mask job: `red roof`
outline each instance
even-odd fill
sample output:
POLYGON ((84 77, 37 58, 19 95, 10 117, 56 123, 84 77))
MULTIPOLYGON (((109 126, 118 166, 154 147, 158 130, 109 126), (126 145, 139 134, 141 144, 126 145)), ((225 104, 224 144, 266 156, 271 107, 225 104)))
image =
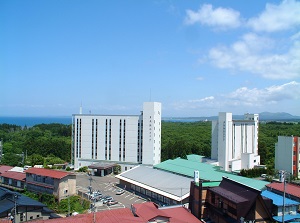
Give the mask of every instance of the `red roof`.
POLYGON ((170 206, 158 208, 153 202, 144 202, 146 203, 138 204, 132 204, 135 209, 135 211, 136 215, 142 218, 147 222, 158 217, 164 217, 169 218, 169 222, 172 223, 187 223, 185 222, 193 223, 197 223, 202 222, 194 216, 189 210, 182 206, 170 206))
MULTIPOLYGON (((287 183, 285 189, 286 193, 297 197, 300 198, 300 186, 299 186, 292 184, 287 183)), ((271 190, 273 189, 282 192, 284 191, 284 185, 283 183, 279 183, 273 182, 275 183, 268 184, 265 186, 271 190)))
MULTIPOLYGON (((130 209, 126 208, 121 208, 119 209, 109 210, 97 212, 95 214, 95 222, 108 223, 140 223, 145 222, 138 218, 134 217, 130 209)), ((63 218, 58 218, 46 220, 37 220, 32 222, 37 223, 45 223, 43 222, 49 223, 53 222, 54 223, 72 223, 76 222, 85 223, 89 223, 93 222, 94 214, 92 213, 88 213, 90 214, 81 214, 74 216, 63 218)))
POLYGON ((2 172, 1 176, 4 177, 17 180, 24 181, 25 181, 26 177, 26 174, 24 173, 12 171, 8 171, 3 173, 2 172))
MULTIPOLYGON (((124 208, 102 211, 95 213, 95 222, 108 223, 143 223, 148 222, 148 220, 152 219, 158 216, 162 216, 165 217, 169 215, 170 223, 198 223, 202 222, 193 215, 185 208, 181 206, 171 207, 158 208, 154 203, 150 202, 139 204, 133 204, 138 213, 138 217, 134 216, 129 208, 124 208), (149 215, 146 211, 150 211, 154 215, 148 219, 149 215)), ((88 214, 82 214, 74 216, 64 218, 60 218, 45 220, 37 220, 32 222, 37 223, 52 223, 50 222, 57 223, 72 223, 76 222, 85 223, 89 223, 93 222, 93 218, 94 216, 92 212, 88 214)))
POLYGON ((11 166, 3 165, 0 165, 0 175, 5 172, 6 172, 14 167, 11 166))
POLYGON ((51 178, 61 179, 71 174, 70 172, 54 170, 50 169, 38 168, 29 168, 24 172, 34 174, 42 176, 53 177, 51 178))

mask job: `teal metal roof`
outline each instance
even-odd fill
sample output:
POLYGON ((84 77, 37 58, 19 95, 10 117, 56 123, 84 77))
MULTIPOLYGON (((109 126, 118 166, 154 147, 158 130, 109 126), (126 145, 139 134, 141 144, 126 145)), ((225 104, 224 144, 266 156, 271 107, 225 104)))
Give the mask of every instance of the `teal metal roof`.
POLYGON ((248 178, 220 170, 220 167, 209 164, 198 162, 180 158, 177 158, 173 160, 167 160, 161 163, 154 166, 154 168, 163 170, 171 172, 185 176, 193 178, 194 176, 194 170, 198 170, 200 175, 200 179, 204 181, 213 182, 221 182, 223 177, 226 177, 233 180, 245 185, 249 186, 258 190, 262 190, 265 189, 265 185, 269 184, 269 182, 248 178))
POLYGON ((189 154, 191 155, 187 155, 187 159, 190 161, 194 161, 197 162, 201 161, 203 157, 206 157, 204 156, 193 154, 189 154))

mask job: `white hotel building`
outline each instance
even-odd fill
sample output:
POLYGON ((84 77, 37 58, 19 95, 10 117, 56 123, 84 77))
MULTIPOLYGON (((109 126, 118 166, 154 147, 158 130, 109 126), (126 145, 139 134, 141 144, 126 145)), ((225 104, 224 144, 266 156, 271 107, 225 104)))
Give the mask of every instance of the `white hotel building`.
POLYGON ((161 103, 157 102, 144 102, 142 111, 140 115, 105 115, 83 114, 74 114, 72 120, 72 151, 71 149, 72 161, 75 169, 97 163, 116 163, 120 165, 123 171, 128 169, 138 164, 153 165, 160 163, 161 153, 161 103))
POLYGON ((229 171, 237 171, 243 169, 249 169, 254 168, 254 166, 260 165, 260 157, 258 154, 258 126, 259 118, 258 114, 244 114, 244 120, 232 120, 232 113, 220 112, 219 116, 217 121, 213 121, 212 124, 211 159, 217 160, 220 167, 222 167, 222 170, 229 171))

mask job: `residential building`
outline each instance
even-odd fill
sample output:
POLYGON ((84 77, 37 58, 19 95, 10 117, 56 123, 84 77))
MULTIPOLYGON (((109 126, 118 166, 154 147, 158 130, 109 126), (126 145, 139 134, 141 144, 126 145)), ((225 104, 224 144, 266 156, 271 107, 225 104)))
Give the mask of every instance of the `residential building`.
POLYGON ((224 177, 221 183, 218 187, 208 188, 207 193, 207 201, 206 205, 209 211, 207 217, 211 219, 214 223, 235 222, 272 222, 272 216, 268 206, 261 195, 261 191, 239 183, 228 178, 224 177))
POLYGON ((76 194, 76 175, 69 172, 63 171, 55 170, 40 168, 30 168, 25 171, 26 175, 26 180, 27 190, 38 193, 44 193, 53 194, 60 202, 60 200, 76 194))
POLYGON ((157 102, 144 102, 142 111, 140 115, 107 115, 81 114, 74 114, 72 121, 72 161, 75 169, 79 169, 80 167, 92 165, 98 162, 116 163, 122 166, 122 172, 138 164, 153 165, 160 163, 161 151, 161 103, 157 102))
MULTIPOLYGON (((289 183, 286 183, 285 187, 283 183, 274 182, 266 185, 267 190, 272 192, 283 196, 284 192, 286 195, 286 197, 290 197, 289 198, 298 202, 300 202, 300 186, 298 185, 293 184, 289 183)), ((300 212, 300 209, 299 210, 300 212)))
POLYGON ((295 177, 300 179, 300 137, 294 136, 278 136, 278 141, 275 145, 275 169, 278 170, 283 170, 291 174, 295 177))
POLYGON ((151 202, 146 202, 141 204, 133 204, 131 209, 127 208, 115 209, 86 214, 80 214, 73 216, 65 218, 61 218, 45 220, 39 220, 34 223, 71 223, 75 222, 88 223, 92 222, 111 223, 143 223, 147 222, 156 223, 162 223, 166 222, 171 223, 187 223, 185 222, 194 223, 201 223, 201 221, 199 220, 189 212, 189 210, 184 207, 180 206, 164 207, 159 207, 155 204, 151 202))
POLYGON ((48 219, 53 211, 49 210, 46 205, 39 202, 21 194, 16 192, 13 192, 7 189, 0 187, 0 218, 5 218, 7 223, 11 221, 9 220, 13 220, 13 222, 17 223, 21 222, 25 222, 36 219, 48 219))
POLYGON ((259 118, 258 114, 244 114, 244 120, 232 120, 232 113, 220 112, 217 120, 212 122, 212 129, 211 152, 211 159, 214 159, 218 161, 218 165, 225 171, 238 171, 242 169, 249 169, 253 168, 257 165, 260 165, 260 157, 258 154, 258 126, 259 118))
POLYGON ((294 221, 292 222, 300 221, 300 214, 298 213, 299 209, 299 205, 300 203, 296 201, 291 199, 287 196, 283 197, 283 196, 272 192, 268 190, 265 190, 260 194, 264 197, 271 199, 273 203, 272 209, 272 213, 273 219, 277 222, 289 222, 294 221), (284 209, 284 213, 283 215, 283 211, 284 209))
POLYGON ((26 181, 26 174, 22 172, 10 171, 8 171, 1 174, 2 181, 1 179, 1 186, 11 189, 16 190, 23 191, 25 187, 26 181))

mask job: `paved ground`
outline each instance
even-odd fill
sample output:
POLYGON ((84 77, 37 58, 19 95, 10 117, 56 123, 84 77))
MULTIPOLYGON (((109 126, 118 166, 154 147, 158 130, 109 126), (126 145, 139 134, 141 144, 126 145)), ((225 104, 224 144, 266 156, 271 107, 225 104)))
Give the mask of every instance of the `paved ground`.
POLYGON ((117 202, 119 203, 111 206, 103 205, 100 203, 102 202, 96 203, 97 211, 114 209, 119 208, 130 208, 131 204, 136 203, 142 203, 146 201, 146 200, 128 191, 126 191, 121 195, 116 195, 116 190, 120 189, 117 185, 119 184, 119 180, 114 177, 114 175, 110 175, 103 177, 93 176, 91 177, 86 174, 78 174, 76 179, 77 183, 77 190, 81 191, 84 193, 89 191, 90 181, 93 190, 100 190, 102 194, 112 196, 115 200, 119 201, 117 202), (89 180, 92 179, 91 181, 89 180))

